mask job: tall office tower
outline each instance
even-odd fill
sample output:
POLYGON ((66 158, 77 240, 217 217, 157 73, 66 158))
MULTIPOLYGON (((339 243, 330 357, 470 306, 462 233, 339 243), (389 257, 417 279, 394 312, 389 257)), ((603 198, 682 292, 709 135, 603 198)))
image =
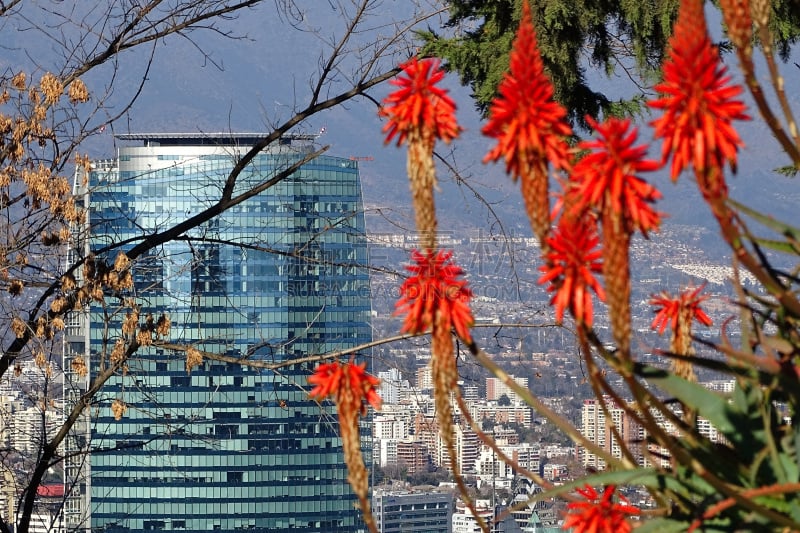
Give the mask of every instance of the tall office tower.
MULTIPOLYGON (((208 359, 187 373, 186 354, 162 347, 142 347, 128 364, 125 375, 116 376, 105 386, 92 428, 91 483, 92 530, 110 532, 158 530, 203 531, 237 531, 356 532, 364 529, 349 486, 334 410, 309 401, 307 379, 317 362, 301 362, 275 371, 208 359)), ((172 325, 169 342, 226 357, 272 363, 348 349, 371 340, 367 255, 359 175, 356 161, 320 155, 287 177, 190 231, 160 245, 134 263, 134 295, 142 305, 141 317, 168 312, 172 325)), ((223 191, 223 183, 243 153, 258 140, 258 135, 129 134, 116 136, 119 142, 140 141, 144 145, 121 147, 116 160, 97 164, 91 175, 91 250, 113 263, 116 254, 202 212, 226 193, 233 198, 266 182, 311 153, 313 136, 288 136, 263 151, 242 172, 235 190, 223 191)), ((123 317, 111 315, 112 309, 95 306, 91 313, 91 346, 94 368, 111 354, 123 317)), ((363 435, 364 450, 370 451, 370 437, 363 435)))

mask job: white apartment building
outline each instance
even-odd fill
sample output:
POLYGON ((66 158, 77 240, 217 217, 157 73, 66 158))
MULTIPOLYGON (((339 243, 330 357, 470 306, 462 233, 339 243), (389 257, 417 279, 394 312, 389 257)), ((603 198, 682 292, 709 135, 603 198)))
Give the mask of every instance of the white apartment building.
POLYGON ((380 439, 374 449, 379 450, 377 454, 373 452, 373 457, 375 461, 380 467, 395 466, 398 464, 398 439, 380 439))
MULTIPOLYGON (((625 446, 632 450, 636 456, 640 456, 637 443, 642 442, 643 435, 641 428, 625 411, 621 406, 616 405, 610 397, 604 397, 605 406, 595 399, 584 400, 581 412, 581 432, 588 440, 606 451, 613 457, 621 459, 623 455, 621 444, 614 435, 612 427, 622 439, 625 446)), ((604 469, 606 465, 602 459, 582 447, 577 447, 583 465, 600 470, 604 469)))
POLYGON ((704 386, 710 390, 725 393, 732 393, 734 390, 736 382, 735 380, 714 380, 712 381, 703 383, 704 386))
POLYGON ((385 415, 381 414, 373 418, 373 437, 376 439, 406 439, 409 435, 409 424, 405 419, 394 415, 385 415))
MULTIPOLYGON (((469 508, 459 501, 457 503, 457 510, 452 517, 452 524, 453 526, 452 533, 481 533, 481 529, 477 520, 469 508)), ((494 515, 490 500, 475 500, 474 502, 478 515, 488 524, 494 515)))
MULTIPOLYGON (((475 463, 475 471, 478 478, 478 488, 485 486, 499 488, 510 489, 512 485, 514 477, 514 471, 511 464, 504 462, 489 446, 481 446, 480 453, 475 463)), ((505 447, 500 447, 501 451, 508 456, 511 456, 510 450, 505 447)))
POLYGON ((416 383, 417 389, 423 390, 426 389, 433 389, 433 381, 430 367, 429 365, 425 365, 417 368, 416 375, 416 383))
POLYGON ((468 406, 473 420, 481 421, 487 418, 497 424, 515 423, 527 428, 531 426, 533 418, 532 410, 527 404, 521 403, 503 406, 500 405, 496 402, 474 402, 468 406))
POLYGON ((541 468, 541 449, 538 443, 526 443, 510 446, 509 445, 510 455, 519 466, 531 472, 539 473, 541 468))
POLYGON ((479 401, 480 397, 479 391, 479 387, 477 385, 467 384, 460 382, 459 385, 461 389, 461 393, 464 400, 468 402, 472 402, 479 401))
POLYGON ((403 379, 402 373, 397 369, 394 368, 387 371, 379 372, 377 376, 381 381, 380 383, 379 392, 384 404, 397 404, 401 399, 401 391, 408 390, 410 387, 409 381, 403 379))
MULTIPOLYGON (((622 437, 628 447, 632 451, 637 462, 645 466, 657 465, 666 468, 671 466, 672 460, 669 450, 654 443, 647 443, 645 430, 625 413, 624 409, 606 397, 606 409, 611 418, 608 418, 601 404, 594 399, 584 401, 581 414, 581 432, 587 439, 607 451, 615 458, 622 458, 622 448, 610 430, 613 426, 622 437)), ((680 436, 680 431, 675 421, 684 415, 676 404, 672 412, 675 417, 665 417, 660 411, 654 410, 650 413, 656 423, 669 435, 680 436)), ((724 438, 706 418, 697 417, 697 432, 712 442, 722 442, 724 438)), ((584 466, 592 467, 600 470, 605 468, 605 462, 580 446, 576 449, 584 466)))
MULTIPOLYGON (((498 378, 494 377, 486 378, 486 401, 498 401, 503 395, 514 401, 522 401, 511 388, 498 378)), ((527 389, 528 387, 528 378, 509 375, 510 378, 519 385, 527 389)))
POLYGON ((10 396, 0 393, 0 449, 8 448, 10 444, 10 432, 12 421, 12 417, 10 396))

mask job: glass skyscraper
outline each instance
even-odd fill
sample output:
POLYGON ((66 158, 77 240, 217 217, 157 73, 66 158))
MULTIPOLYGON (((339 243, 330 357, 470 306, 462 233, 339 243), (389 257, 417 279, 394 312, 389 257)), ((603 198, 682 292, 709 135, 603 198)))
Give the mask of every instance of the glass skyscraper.
MULTIPOLYGON (((128 363, 125 375, 114 376, 104 388, 93 411, 90 502, 92 530, 113 532, 146 530, 352 532, 364 530, 348 483, 334 409, 308 400, 307 378, 318 363, 308 360, 274 370, 207 359, 188 373, 185 353, 155 346, 141 348, 128 363), (110 405, 117 398, 128 407, 121 419, 116 421, 110 405)), ((348 349, 371 340, 367 252, 359 175, 356 161, 320 155, 285 178, 134 262, 134 291, 143 317, 167 312, 173 326, 167 342, 225 356, 231 361, 243 359, 270 364, 348 349)), ((311 152, 313 136, 288 136, 263 151, 244 169, 234 190, 223 191, 224 182, 241 155, 259 138, 253 134, 131 134, 117 136, 118 141, 140 143, 120 148, 116 160, 96 162, 90 177, 90 249, 113 264, 116 253, 200 213, 229 191, 232 198, 258 187, 311 152)), ((95 372, 112 351, 122 318, 106 307, 91 308, 90 346, 95 372)))

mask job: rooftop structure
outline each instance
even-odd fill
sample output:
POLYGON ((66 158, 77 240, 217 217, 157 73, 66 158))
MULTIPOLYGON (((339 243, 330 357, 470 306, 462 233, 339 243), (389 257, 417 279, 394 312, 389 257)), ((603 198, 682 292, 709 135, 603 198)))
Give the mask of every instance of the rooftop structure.
POLYGON ((448 533, 452 532, 452 518, 454 507, 454 495, 449 492, 396 492, 376 490, 373 496, 373 504, 378 533, 427 533, 431 532, 448 533))
MULTIPOLYGON (((138 133, 116 134, 115 137, 121 141, 143 141, 143 145, 147 147, 156 146, 237 146, 250 147, 266 139, 266 134, 257 132, 245 133, 222 132, 208 133, 197 132, 189 133, 138 133)), ((278 143, 284 145, 300 142, 308 142, 316 140, 320 135, 314 134, 287 134, 280 137, 278 143)))

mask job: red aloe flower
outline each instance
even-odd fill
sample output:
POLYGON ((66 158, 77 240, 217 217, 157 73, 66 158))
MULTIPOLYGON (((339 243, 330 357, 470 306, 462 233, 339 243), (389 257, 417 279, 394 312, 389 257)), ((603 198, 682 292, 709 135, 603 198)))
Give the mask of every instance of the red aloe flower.
POLYGON ((459 337, 467 341, 472 340, 469 330, 474 320, 468 304, 473 292, 467 287, 467 280, 459 279, 465 272, 451 261, 452 253, 443 251, 422 253, 415 250, 412 253, 413 264, 405 268, 414 275, 405 280, 400 289, 401 297, 396 306, 396 314, 407 314, 401 332, 420 333, 430 330, 434 325, 438 311, 440 319, 436 324, 449 331, 451 327, 455 329, 459 337))
POLYGON ((616 489, 614 485, 607 486, 601 497, 593 487, 587 485, 583 488, 576 491, 587 500, 567 503, 568 512, 561 529, 584 533, 630 533, 632 529, 631 525, 625 518, 640 514, 639 509, 628 504, 626 499, 619 495, 620 503, 612 501, 616 489))
POLYGON ((602 272, 601 250, 597 248, 599 241, 594 223, 589 218, 579 221, 567 216, 562 216, 557 227, 548 241, 548 250, 545 255, 545 264, 539 268, 544 273, 538 280, 539 284, 550 283, 547 290, 554 293, 550 303, 555 306, 556 320, 560 323, 563 319, 564 310, 568 308, 577 322, 582 322, 591 328, 593 316, 593 307, 590 289, 603 301, 606 294, 594 274, 602 272))
POLYGON ((493 100, 489 112, 489 120, 482 129, 483 134, 497 139, 498 143, 485 157, 484 161, 496 161, 503 157, 506 163, 506 170, 514 179, 524 175, 526 167, 535 166, 533 162, 549 160, 556 168, 567 168, 569 159, 565 138, 573 134, 566 120, 566 110, 558 103, 553 100, 553 87, 544 70, 544 66, 537 45, 536 35, 532 20, 529 4, 526 0, 523 4, 519 28, 510 55, 510 65, 498 88, 499 95, 493 100))
POLYGON ((489 120, 482 129, 484 134, 497 139, 497 145, 484 157, 484 162, 505 158, 506 171, 514 179, 521 178, 522 193, 527 213, 536 236, 541 243, 546 243, 550 231, 548 163, 556 168, 567 169, 570 163, 568 146, 565 140, 572 132, 565 118, 567 114, 565 109, 553 99, 553 87, 544 70, 544 65, 539 52, 529 4, 526 0, 523 4, 520 23, 510 56, 510 65, 498 88, 498 96, 493 99, 489 112, 489 120))
POLYGON ((320 401, 330 396, 332 396, 341 409, 342 400, 345 395, 355 399, 355 403, 364 411, 365 407, 362 402, 365 401, 371 405, 378 411, 381 406, 381 399, 376 390, 380 380, 366 372, 366 362, 359 364, 355 364, 351 361, 343 364, 337 361, 319 365, 314 374, 307 379, 309 383, 316 386, 309 394, 309 396, 320 401))
POLYGON ((369 504, 369 476, 361 451, 361 437, 358 424, 359 416, 366 414, 365 400, 377 410, 381 408, 381 399, 375 390, 381 380, 366 373, 366 363, 356 364, 351 361, 343 364, 338 361, 321 364, 313 375, 308 378, 308 382, 316 386, 310 393, 310 397, 320 401, 332 395, 336 404, 345 462, 348 468, 348 480, 358 498, 364 519, 370 531, 375 531, 374 519, 369 504))
POLYGON ((388 121, 383 130, 387 135, 385 142, 389 143, 397 135, 397 145, 400 146, 411 132, 417 132, 423 137, 438 138, 448 143, 458 135, 460 130, 455 118, 455 103, 447 94, 447 90, 435 85, 444 78, 444 72, 439 67, 439 61, 434 59, 419 60, 415 57, 400 66, 408 77, 400 77, 390 82, 399 88, 386 98, 380 112, 381 116, 387 117, 388 121))
POLYGON ((701 309, 700 304, 707 299, 708 295, 699 295, 705 285, 695 288, 688 288, 676 296, 670 294, 665 291, 652 297, 649 303, 656 307, 656 315, 651 324, 651 328, 658 331, 659 335, 663 334, 668 325, 676 333, 679 329, 679 322, 683 320, 694 320, 706 326, 711 326, 712 322, 708 315, 701 309))
POLYGON ((683 0, 681 4, 673 35, 669 40, 670 50, 668 58, 663 66, 664 80, 654 88, 662 97, 647 104, 665 113, 653 123, 655 138, 663 138, 662 155, 665 162, 672 154, 671 176, 674 181, 684 168, 692 164, 697 172, 703 173, 708 168, 720 168, 726 159, 735 172, 737 157, 737 148, 744 145, 732 124, 732 120, 748 120, 743 101, 733 99, 743 91, 739 85, 731 85, 716 47, 711 44, 704 18, 703 3, 699 0, 683 0))
POLYGON ((333 361, 329 363, 324 363, 318 366, 313 375, 308 378, 309 383, 316 386, 308 395, 320 401, 330 396, 336 397, 339 390, 343 374, 343 369, 339 361, 333 361))
POLYGON ((573 185, 569 192, 573 197, 575 211, 595 208, 601 214, 620 216, 624 224, 622 230, 630 233, 637 229, 646 235, 649 231, 657 228, 660 221, 659 214, 649 205, 662 196, 652 185, 635 175, 640 172, 657 170, 661 165, 656 161, 644 159, 647 149, 646 145, 634 146, 637 136, 636 128, 630 129, 630 120, 610 118, 600 125, 587 115, 586 120, 597 131, 597 140, 580 142, 579 148, 592 151, 575 164, 572 175, 573 185))

